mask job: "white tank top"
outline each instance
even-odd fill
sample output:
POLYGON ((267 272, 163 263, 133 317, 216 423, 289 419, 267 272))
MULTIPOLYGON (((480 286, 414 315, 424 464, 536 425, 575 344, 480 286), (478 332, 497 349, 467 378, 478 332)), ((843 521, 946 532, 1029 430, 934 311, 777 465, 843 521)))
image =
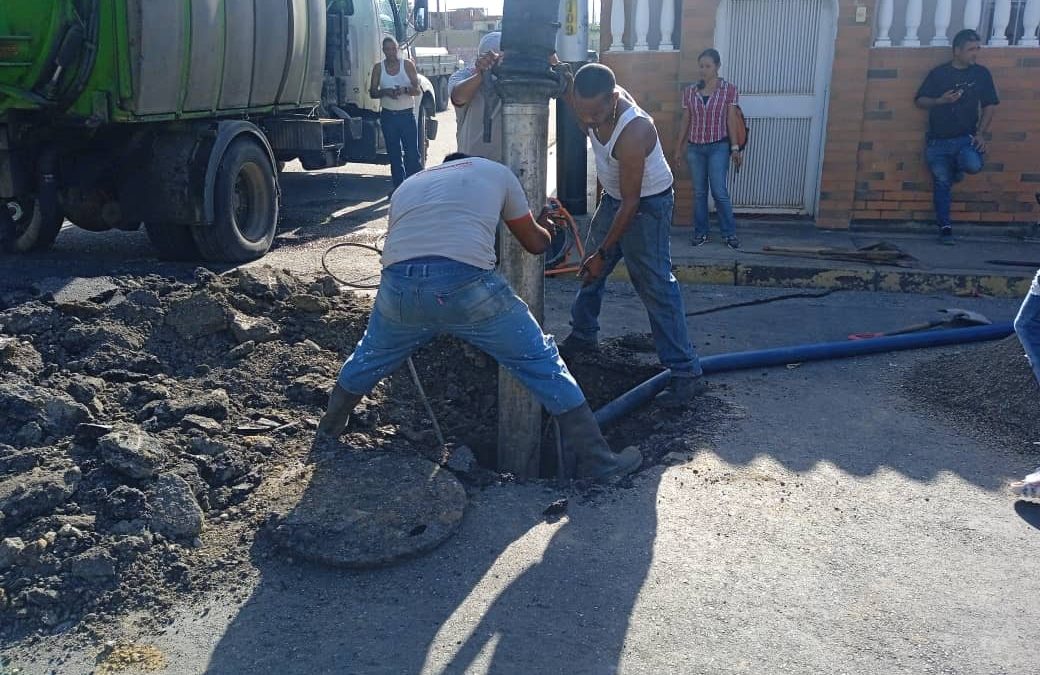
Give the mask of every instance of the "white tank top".
MULTIPOLYGON (((616 199, 621 200, 619 161, 613 156, 614 147, 623 130, 630 122, 638 117, 646 118, 653 124, 653 118, 637 106, 633 105, 619 117, 612 135, 606 144, 601 144, 593 128, 588 131, 596 161, 598 179, 607 194, 616 199)), ((645 167, 640 197, 651 196, 663 192, 673 185, 673 175, 664 155, 659 137, 655 148, 646 158, 645 167)))
MULTIPOLYGON (((381 64, 380 88, 389 89, 399 86, 403 89, 410 88, 412 85, 405 68, 403 59, 400 62, 400 71, 395 75, 390 75, 387 71, 385 59, 381 64)), ((395 99, 386 95, 380 99, 382 108, 389 110, 399 110, 412 109, 414 106, 414 98, 410 95, 402 95, 395 99)))

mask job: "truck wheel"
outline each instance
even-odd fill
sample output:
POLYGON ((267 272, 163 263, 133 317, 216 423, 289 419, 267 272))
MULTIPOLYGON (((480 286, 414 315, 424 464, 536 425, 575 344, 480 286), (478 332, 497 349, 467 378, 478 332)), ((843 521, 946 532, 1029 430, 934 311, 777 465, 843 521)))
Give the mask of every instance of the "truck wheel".
POLYGON ((418 146, 421 165, 427 167, 429 144, 429 140, 427 136, 428 123, 431 116, 430 110, 433 105, 428 98, 423 100, 419 107, 419 115, 417 120, 418 140, 418 146))
POLYGON ((195 241, 204 259, 215 262, 243 262, 260 258, 269 250, 276 232, 279 209, 275 174, 276 168, 265 151, 257 142, 246 136, 240 136, 227 148, 217 171, 214 189, 215 218, 211 226, 201 225, 193 228, 195 241))
POLYGON ((64 222, 64 218, 59 209, 54 209, 55 213, 48 215, 45 209, 40 208, 38 200, 34 197, 6 201, 6 207, 13 223, 13 234, 6 242, 2 242, 6 250, 15 253, 25 253, 46 250, 53 244, 64 222))
POLYGON ((197 260, 201 257, 190 226, 160 224, 148 222, 145 226, 146 234, 161 260, 178 261, 197 260))
POLYGON ((437 112, 445 112, 449 106, 448 82, 450 78, 442 76, 437 79, 436 88, 436 108, 437 112))

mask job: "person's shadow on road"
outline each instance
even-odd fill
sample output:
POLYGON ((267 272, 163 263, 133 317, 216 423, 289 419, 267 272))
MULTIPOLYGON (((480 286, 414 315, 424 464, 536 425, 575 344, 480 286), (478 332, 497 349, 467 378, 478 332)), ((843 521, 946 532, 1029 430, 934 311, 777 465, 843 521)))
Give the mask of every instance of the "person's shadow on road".
POLYGON ((331 569, 289 560, 261 543, 254 546, 254 563, 261 571, 261 582, 234 619, 213 652, 206 673, 459 673, 471 671, 503 673, 616 673, 634 607, 649 570, 657 527, 656 502, 661 469, 652 469, 635 479, 633 487, 569 494, 569 510, 560 520, 551 523, 541 512, 561 495, 544 485, 502 485, 470 490, 470 501, 459 533, 430 554, 389 568, 357 571, 331 569))

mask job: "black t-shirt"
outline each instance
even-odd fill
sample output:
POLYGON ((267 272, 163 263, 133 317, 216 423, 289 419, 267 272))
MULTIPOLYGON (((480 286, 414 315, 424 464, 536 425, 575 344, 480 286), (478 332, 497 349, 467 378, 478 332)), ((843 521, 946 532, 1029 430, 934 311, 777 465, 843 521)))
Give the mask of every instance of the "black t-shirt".
POLYGON ((935 106, 929 110, 929 138, 950 138, 975 134, 977 127, 980 108, 999 104, 999 100, 990 71, 983 66, 976 64, 964 69, 955 68, 950 62, 933 69, 927 76, 917 92, 916 97, 940 98, 948 90, 962 90, 962 97, 954 103, 935 106))

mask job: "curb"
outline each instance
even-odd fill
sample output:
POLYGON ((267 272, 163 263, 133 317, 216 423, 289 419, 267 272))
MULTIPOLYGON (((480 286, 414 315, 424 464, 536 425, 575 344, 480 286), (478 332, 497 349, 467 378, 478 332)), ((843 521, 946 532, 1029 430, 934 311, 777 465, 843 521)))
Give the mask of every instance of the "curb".
MULTIPOLYGON (((864 269, 812 266, 753 264, 735 262, 730 264, 699 264, 683 263, 673 264, 673 273, 681 283, 762 287, 834 289, 924 294, 981 295, 1006 298, 1022 298, 1028 293, 1034 275, 1023 276, 945 271, 927 272, 918 270, 864 269)), ((611 276, 612 280, 630 280, 622 261, 611 276)))

